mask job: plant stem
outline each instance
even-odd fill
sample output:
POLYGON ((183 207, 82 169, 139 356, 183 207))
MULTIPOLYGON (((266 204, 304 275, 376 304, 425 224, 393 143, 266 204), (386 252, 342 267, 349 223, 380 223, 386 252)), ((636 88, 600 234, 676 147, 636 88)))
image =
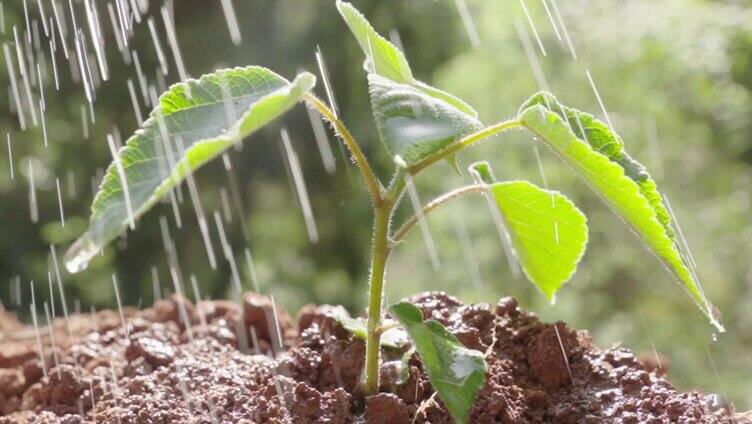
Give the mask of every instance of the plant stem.
POLYGON ((369 297, 366 350, 365 375, 363 390, 365 395, 377 393, 379 388, 380 343, 382 315, 382 297, 386 263, 391 249, 389 243, 390 220, 394 205, 391 201, 387 201, 375 209, 371 268, 370 272, 369 297))
POLYGON ((483 140, 488 137, 493 136, 508 129, 518 127, 522 125, 519 119, 512 119, 485 128, 477 132, 471 134, 453 144, 448 146, 442 150, 425 158, 408 168, 409 173, 413 175, 432 164, 453 154, 464 148, 483 140))
MULTIPOLYGON (((393 244, 390 233, 390 227, 392 215, 406 186, 405 173, 415 174, 429 165, 481 140, 522 124, 517 120, 511 120, 499 123, 467 136, 461 140, 409 167, 399 169, 385 192, 373 174, 363 154, 345 126, 331 111, 327 106, 313 95, 308 94, 304 99, 319 111, 335 128, 350 150, 368 185, 374 200, 374 217, 372 251, 369 284, 369 298, 365 366, 363 391, 366 396, 379 392, 380 338, 382 331, 382 300, 386 263, 393 244)), ((451 199, 468 192, 477 192, 487 189, 483 183, 460 188, 437 198, 424 207, 423 214, 428 213, 435 208, 451 199)), ((400 241, 417 222, 417 215, 409 219, 395 235, 394 241, 400 241)))
POLYGON ((402 240, 418 221, 421 217, 426 215, 441 205, 449 201, 466 193, 475 192, 482 192, 488 189, 488 186, 484 184, 476 184, 473 185, 461 187, 444 194, 428 203, 423 208, 421 214, 416 214, 410 217, 394 234, 391 242, 395 244, 402 240))
POLYGON ((354 161, 360 170, 365 180, 375 206, 378 207, 383 203, 384 199, 382 191, 382 185, 371 169, 370 165, 355 139, 344 124, 334 113, 331 109, 313 94, 308 93, 304 95, 304 100, 321 114, 323 118, 332 124, 337 134, 342 140, 352 155, 354 161))

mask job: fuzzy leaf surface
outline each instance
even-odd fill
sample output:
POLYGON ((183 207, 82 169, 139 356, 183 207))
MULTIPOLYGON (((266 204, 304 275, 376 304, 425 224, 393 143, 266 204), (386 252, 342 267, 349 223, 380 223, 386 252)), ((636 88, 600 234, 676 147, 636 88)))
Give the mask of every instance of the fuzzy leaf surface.
POLYGON ((374 116, 380 136, 392 155, 400 155, 409 167, 430 155, 440 151, 462 137, 482 128, 482 124, 475 118, 463 112, 441 99, 427 95, 422 91, 411 85, 397 83, 376 74, 368 74, 370 96, 374 116))
POLYGON ((134 221, 146 212, 191 172, 294 106, 315 83, 315 77, 309 73, 301 73, 291 82, 263 67, 246 67, 218 71, 187 82, 176 84, 160 97, 159 104, 151 113, 149 118, 118 152, 118 158, 123 170, 122 178, 114 160, 109 167, 92 204, 89 228, 71 247, 66 257, 66 265, 71 272, 81 271, 93 256, 128 227, 130 219, 125 194, 128 193, 134 221))
POLYGON ((338 1, 337 8, 356 39, 366 57, 364 68, 368 73, 369 89, 374 115, 381 139, 388 147, 392 155, 400 155, 409 167, 430 154, 438 152, 452 142, 482 127, 477 118, 477 112, 463 101, 449 93, 421 82, 414 78, 408 62, 402 51, 375 31, 362 14, 349 3, 338 1))

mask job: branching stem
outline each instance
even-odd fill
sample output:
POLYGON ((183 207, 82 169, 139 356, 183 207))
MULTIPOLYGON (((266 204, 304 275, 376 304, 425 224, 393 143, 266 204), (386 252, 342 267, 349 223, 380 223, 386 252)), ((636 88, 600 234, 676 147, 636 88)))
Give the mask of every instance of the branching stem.
POLYGON ((441 205, 449 201, 466 193, 477 192, 482 192, 488 189, 488 186, 484 184, 474 184, 476 185, 465 186, 451 191, 442 195, 428 203, 422 208, 422 212, 411 217, 395 232, 392 238, 392 243, 395 244, 400 242, 414 226, 418 222, 421 217, 426 215, 441 205))
MULTIPOLYGON (((410 167, 404 167, 399 169, 386 190, 382 190, 382 185, 374 175, 365 157, 352 136, 344 125, 321 100, 308 93, 305 100, 319 111, 323 117, 334 125, 335 129, 351 152, 367 183, 374 201, 374 216, 367 319, 366 357, 363 384, 363 391, 365 395, 377 393, 379 389, 380 340, 382 332, 387 328, 382 325, 382 300, 386 269, 386 263, 395 243, 400 241, 418 221, 420 215, 412 216, 392 237, 391 220, 394 212, 406 187, 406 174, 412 175, 432 164, 457 152, 462 149, 486 138, 521 125, 520 120, 510 120, 489 127, 470 135, 410 167)), ((422 215, 427 214, 440 205, 465 193, 474 192, 482 192, 488 188, 484 183, 459 188, 443 195, 423 207, 422 215)))
POLYGON ((383 203, 384 199, 381 183, 373 172, 370 165, 355 139, 344 124, 333 112, 327 105, 310 92, 304 95, 304 100, 321 114, 323 118, 332 124, 337 134, 342 140, 352 155, 355 162, 362 174, 365 180, 375 206, 378 207, 383 203))
POLYGON ((511 119, 485 128, 477 132, 473 133, 454 143, 448 146, 442 150, 427 157, 408 168, 408 172, 414 175, 430 165, 455 153, 467 147, 487 138, 498 134, 508 129, 514 128, 522 126, 520 119, 511 119))

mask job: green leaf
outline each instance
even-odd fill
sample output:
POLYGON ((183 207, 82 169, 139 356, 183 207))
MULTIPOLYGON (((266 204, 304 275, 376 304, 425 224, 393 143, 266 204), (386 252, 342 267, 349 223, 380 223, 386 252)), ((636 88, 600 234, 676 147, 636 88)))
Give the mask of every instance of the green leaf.
POLYGON ((432 386, 438 393, 442 401, 453 418, 458 423, 463 424, 468 422, 470 410, 478 392, 485 384, 486 364, 483 353, 465 348, 454 335, 449 332, 438 322, 434 320, 423 321, 422 311, 411 303, 401 302, 394 305, 390 309, 391 314, 402 323, 419 354, 424 368, 429 377, 432 386))
POLYGON ((409 378, 410 365, 409 363, 412 356, 415 352, 415 347, 411 346, 408 350, 405 351, 399 361, 398 373, 398 377, 396 381, 397 385, 402 385, 408 382, 409 378))
MULTIPOLYGON (((349 316, 346 311, 342 310, 334 315, 334 318, 349 332, 354 336, 363 340, 367 340, 367 321, 361 317, 353 318, 349 316)), ((394 327, 383 332, 380 338, 380 345, 387 348, 398 349, 404 346, 408 343, 407 335, 403 329, 398 327, 394 327)))
POLYGON ((337 1, 336 6, 351 31, 355 36, 359 45, 367 57, 364 67, 369 73, 376 73, 396 82, 412 84, 414 80, 408 63, 402 51, 376 32, 363 15, 348 2, 337 1))
POLYGON ((624 152, 622 140, 605 125, 591 115, 563 105, 551 94, 542 92, 533 96, 521 108, 519 118, 523 124, 537 135, 583 178, 629 226, 685 287, 700 308, 717 328, 722 331, 722 327, 714 315, 713 308, 706 299, 688 263, 681 253, 671 226, 670 217, 655 183, 642 165, 624 152))
POLYGON ((499 209, 502 224, 511 242, 512 252, 528 278, 550 301, 554 301, 556 293, 564 283, 570 279, 585 251, 588 239, 588 230, 584 214, 565 196, 557 192, 542 189, 526 181, 496 182, 490 167, 485 161, 471 165, 470 169, 481 181, 489 185, 488 189, 499 209))
POLYGON ((382 141, 386 144, 392 155, 401 155, 409 167, 428 155, 439 151, 452 142, 482 127, 477 118, 477 112, 463 101, 449 93, 428 85, 415 79, 403 52, 375 31, 362 14, 349 3, 338 1, 337 8, 366 56, 364 67, 369 74, 369 86, 374 114, 382 141))
POLYGON ((410 85, 397 83, 376 74, 368 74, 370 94, 374 116, 380 136, 392 154, 401 156, 409 167, 428 156, 443 149, 462 137, 482 128, 482 124, 475 118, 463 112, 441 99, 429 96, 419 89, 410 85))
POLYGON ((220 71, 174 85, 160 97, 159 103, 141 129, 136 132, 119 152, 118 159, 110 165, 93 203, 89 228, 71 247, 66 256, 66 265, 72 273, 85 268, 89 260, 109 242, 125 230, 129 223, 145 213, 191 172, 294 106, 315 85, 315 77, 308 72, 300 73, 292 83, 263 67, 247 67, 220 71), (131 217, 126 199, 127 192, 130 205, 131 217))

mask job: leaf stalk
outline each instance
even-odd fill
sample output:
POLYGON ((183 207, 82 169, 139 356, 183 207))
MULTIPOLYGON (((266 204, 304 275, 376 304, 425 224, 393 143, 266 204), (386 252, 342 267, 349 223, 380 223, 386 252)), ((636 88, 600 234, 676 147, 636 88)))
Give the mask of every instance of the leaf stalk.
POLYGON ((474 192, 483 192, 488 189, 488 186, 484 184, 477 184, 473 185, 461 187, 446 193, 438 197, 425 205, 422 209, 421 214, 415 214, 408 219, 394 234, 392 241, 393 245, 397 244, 404 239, 404 238, 419 220, 419 219, 445 203, 464 194, 474 192))
POLYGON ((332 124, 337 135, 341 138, 348 149, 365 180, 369 192, 376 207, 380 207, 384 201, 383 186, 372 170, 370 164, 353 136, 344 124, 325 103, 311 93, 307 93, 303 96, 306 103, 317 110, 321 114, 324 119, 332 124))
POLYGON ((485 128, 479 131, 466 136, 458 141, 448 146, 442 150, 426 157, 408 168, 408 172, 414 175, 430 165, 440 160, 448 157, 467 147, 472 145, 487 138, 498 134, 512 128, 522 127, 522 122, 518 119, 511 119, 485 128))

